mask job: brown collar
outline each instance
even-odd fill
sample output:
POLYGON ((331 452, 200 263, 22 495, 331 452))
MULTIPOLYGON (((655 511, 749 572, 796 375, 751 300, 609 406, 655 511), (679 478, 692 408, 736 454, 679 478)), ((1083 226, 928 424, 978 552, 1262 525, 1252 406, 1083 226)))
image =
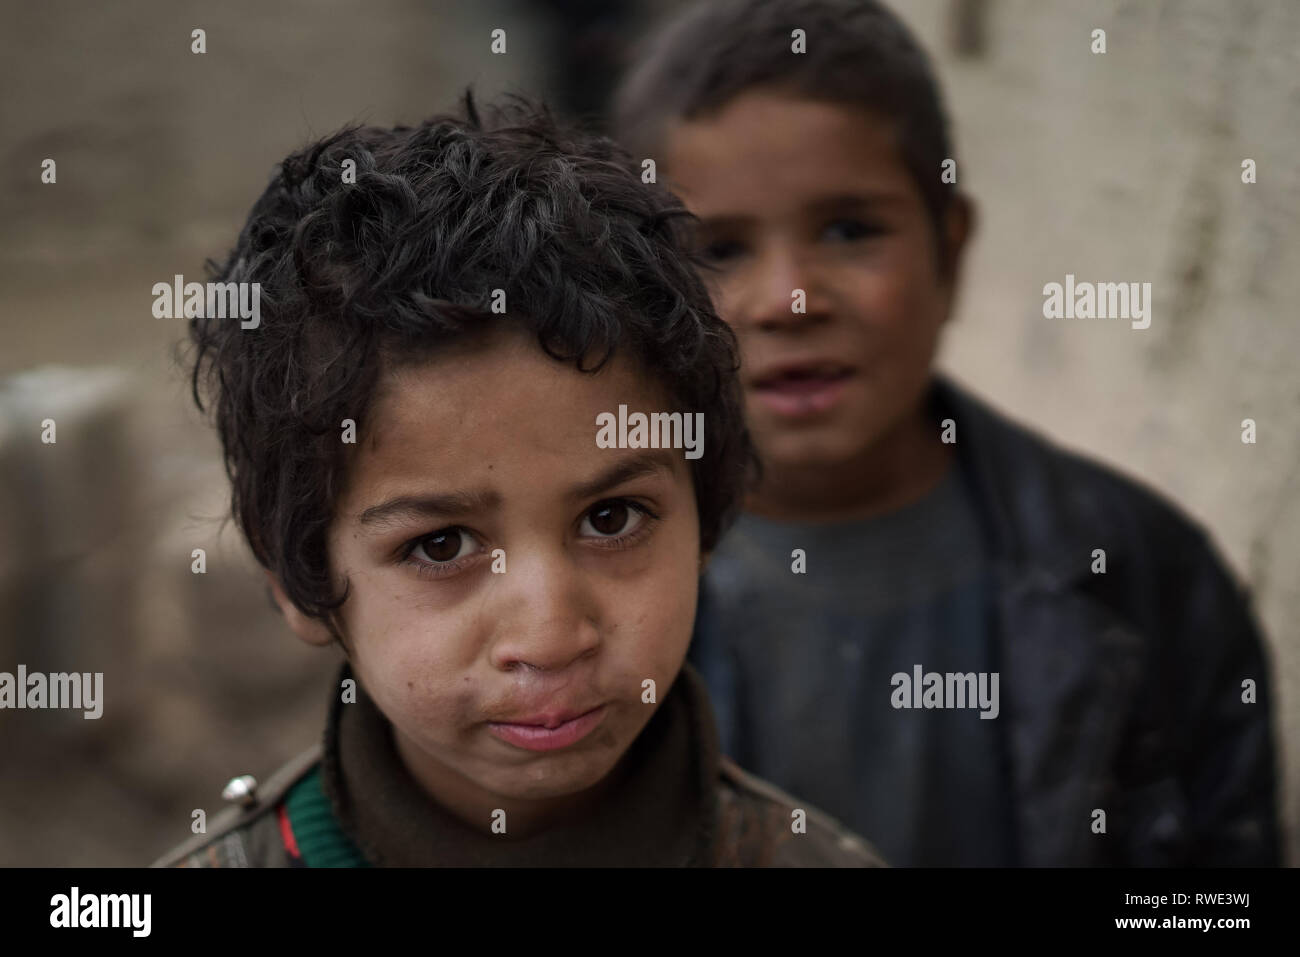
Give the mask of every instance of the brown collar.
MULTIPOLYGON (((336 683, 324 740, 323 784, 342 829, 372 864, 383 866, 708 866, 714 858, 719 760, 716 730, 704 683, 687 663, 660 706, 627 753, 626 774, 597 810, 584 818, 520 840, 473 830, 432 800, 405 769, 394 747, 391 725, 357 682, 357 702, 344 705, 336 683)), ((354 676, 345 663, 339 681, 354 676)))

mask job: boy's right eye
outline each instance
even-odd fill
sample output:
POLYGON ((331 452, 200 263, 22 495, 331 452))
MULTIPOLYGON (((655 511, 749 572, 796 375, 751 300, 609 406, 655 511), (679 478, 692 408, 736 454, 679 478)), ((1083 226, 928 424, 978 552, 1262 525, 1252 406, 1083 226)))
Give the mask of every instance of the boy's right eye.
POLYGON ((708 262, 715 263, 721 263, 737 257, 743 252, 742 244, 733 240, 717 240, 703 245, 700 250, 701 257, 708 262))
POLYGON ((432 564, 448 563, 472 553, 473 547, 477 544, 469 533, 457 526, 437 531, 414 541, 408 555, 432 564))

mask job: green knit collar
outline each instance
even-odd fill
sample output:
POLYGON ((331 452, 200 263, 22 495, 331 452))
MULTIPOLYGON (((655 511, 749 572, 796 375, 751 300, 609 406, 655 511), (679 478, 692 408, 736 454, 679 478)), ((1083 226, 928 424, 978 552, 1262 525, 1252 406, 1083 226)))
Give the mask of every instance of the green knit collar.
POLYGON ((347 838, 334 815, 330 802, 322 787, 321 767, 319 763, 291 789, 285 799, 286 810, 293 836, 304 865, 308 867, 369 867, 369 863, 357 848, 347 838))

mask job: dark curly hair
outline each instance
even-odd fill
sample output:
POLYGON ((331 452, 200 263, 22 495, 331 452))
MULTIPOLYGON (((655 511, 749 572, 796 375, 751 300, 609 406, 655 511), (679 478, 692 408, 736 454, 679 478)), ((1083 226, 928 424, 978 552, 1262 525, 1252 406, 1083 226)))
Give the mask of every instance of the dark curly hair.
POLYGON ((363 429, 382 370, 428 358, 445 344, 504 321, 523 323, 550 357, 594 373, 621 348, 682 407, 706 414, 711 439, 691 465, 704 551, 711 550, 731 519, 756 461, 743 421, 735 338, 715 313, 696 273, 682 226, 689 215, 663 188, 643 183, 632 158, 607 139, 561 126, 544 107, 517 96, 499 101, 482 116, 468 92, 460 115, 439 115, 415 127, 348 127, 290 156, 277 167, 224 264, 208 263, 213 281, 260 283, 260 325, 252 330, 226 319, 191 319, 193 397, 202 412, 208 393, 232 486, 232 514, 260 564, 274 573, 294 605, 338 634, 333 613, 348 597, 332 578, 326 539, 353 448, 340 442, 340 422, 350 417, 363 429), (506 290, 509 316, 490 313, 492 289, 506 290), (344 161, 355 162, 355 182, 344 182, 344 161))

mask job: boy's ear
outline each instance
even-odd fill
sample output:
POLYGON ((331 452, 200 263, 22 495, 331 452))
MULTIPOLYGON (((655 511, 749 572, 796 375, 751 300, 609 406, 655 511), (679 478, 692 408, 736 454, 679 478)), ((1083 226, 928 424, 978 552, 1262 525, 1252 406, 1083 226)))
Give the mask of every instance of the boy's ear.
POLYGON ((945 254, 941 278, 949 288, 950 295, 955 293, 959 278, 965 251, 975 231, 977 220, 977 210, 974 202, 966 193, 956 193, 946 213, 944 243, 945 254))
POLYGON ((325 646, 334 642, 327 625, 318 619, 308 616, 295 606, 285 593, 278 580, 270 570, 264 569, 271 592, 275 602, 292 631, 303 641, 313 645, 325 646))

